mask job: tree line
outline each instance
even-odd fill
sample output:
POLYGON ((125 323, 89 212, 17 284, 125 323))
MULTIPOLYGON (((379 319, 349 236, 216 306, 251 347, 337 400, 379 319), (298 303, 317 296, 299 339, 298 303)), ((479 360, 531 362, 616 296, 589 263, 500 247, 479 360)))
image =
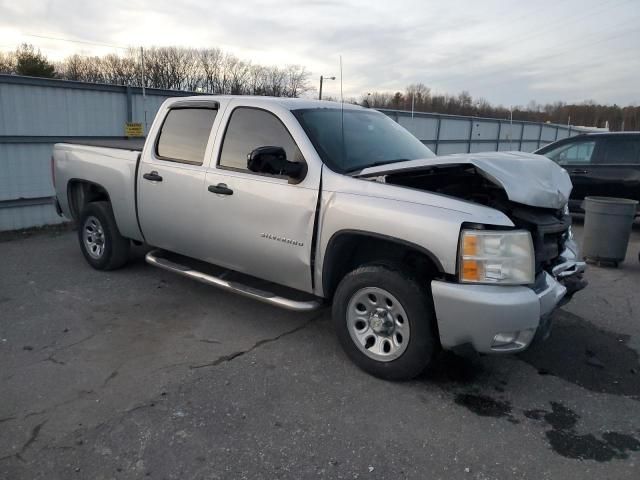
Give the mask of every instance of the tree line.
POLYGON ((492 118, 509 119, 512 112, 514 120, 590 126, 602 128, 608 126, 611 131, 640 131, 640 107, 633 105, 629 106, 607 105, 598 104, 591 100, 576 104, 568 104, 560 101, 543 105, 533 101, 524 106, 514 106, 511 110, 501 105, 494 106, 484 98, 474 99, 466 90, 456 95, 434 93, 423 83, 407 85, 404 92, 374 92, 363 95, 359 103, 372 108, 382 108, 422 112, 427 112, 492 118))
MULTIPOLYGON (((223 94, 243 94, 298 97, 315 90, 310 81, 310 73, 301 65, 267 66, 243 60, 218 48, 153 47, 144 50, 144 83, 146 87, 223 94)), ((597 104, 593 101, 571 104, 556 102, 542 105, 532 101, 525 106, 515 106, 510 109, 500 105, 493 105, 484 98, 473 98, 466 90, 456 95, 436 93, 422 83, 408 85, 403 92, 375 92, 364 94, 360 100, 348 100, 368 107, 507 119, 512 115, 514 120, 518 120, 601 127, 607 126, 613 131, 640 130, 640 107, 597 104)), ((142 86, 141 50, 132 48, 121 54, 110 54, 102 56, 90 56, 72 55, 59 62, 52 62, 31 45, 23 44, 13 52, 0 54, 0 73, 13 74, 122 85, 142 86)))
MULTIPOLYGON (((144 50, 144 87, 210 93, 214 94, 259 95, 298 97, 312 89, 309 79, 310 73, 301 65, 267 66, 243 60, 218 48, 151 47, 144 50)), ((5 73, 120 85, 143 86, 142 50, 132 48, 121 54, 109 54, 102 56, 85 56, 74 54, 59 62, 51 62, 39 51, 30 45, 23 44, 13 52, 6 54, 0 53, 0 73, 5 73)))

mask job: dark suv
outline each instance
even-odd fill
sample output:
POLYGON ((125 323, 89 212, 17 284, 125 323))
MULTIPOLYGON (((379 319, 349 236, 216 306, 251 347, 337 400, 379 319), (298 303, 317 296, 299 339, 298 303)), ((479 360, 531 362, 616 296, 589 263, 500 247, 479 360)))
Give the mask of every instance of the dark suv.
POLYGON ((581 206, 582 200, 587 196, 602 196, 626 198, 640 200, 640 132, 621 132, 619 133, 600 133, 584 134, 560 140, 539 149, 535 153, 546 156, 566 169, 570 175, 573 186, 570 201, 570 208, 574 211, 582 211, 581 206))

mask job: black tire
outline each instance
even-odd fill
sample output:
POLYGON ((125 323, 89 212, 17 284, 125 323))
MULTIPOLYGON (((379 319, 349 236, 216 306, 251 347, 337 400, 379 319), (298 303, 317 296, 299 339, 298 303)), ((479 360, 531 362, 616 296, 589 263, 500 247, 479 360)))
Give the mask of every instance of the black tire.
POLYGON ((118 229, 110 203, 105 201, 89 202, 85 207, 80 214, 78 224, 78 237, 81 249, 84 256, 88 263, 94 268, 98 270, 111 270, 119 268, 126 264, 129 258, 130 246, 130 241, 122 236, 118 229), (103 246, 102 250, 92 250, 85 240, 85 231, 92 219, 96 219, 102 231, 101 240, 103 246))
POLYGON ((365 371, 377 377, 389 380, 408 380, 420 374, 429 364, 439 349, 438 336, 432 298, 428 283, 422 284, 409 272, 401 267, 392 265, 366 265, 347 274, 338 285, 333 300, 332 315, 338 338, 343 348, 352 361, 365 371), (398 358, 388 361, 379 361, 364 353, 349 332, 348 311, 350 300, 364 289, 373 287, 385 290, 396 298, 406 313, 410 329, 410 336, 405 349, 398 358))

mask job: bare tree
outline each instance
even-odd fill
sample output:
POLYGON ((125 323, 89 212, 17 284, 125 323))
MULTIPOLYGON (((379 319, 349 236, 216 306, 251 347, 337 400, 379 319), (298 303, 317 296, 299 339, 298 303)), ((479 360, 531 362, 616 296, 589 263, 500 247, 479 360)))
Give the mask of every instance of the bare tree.
POLYGON ((105 83, 106 80, 102 70, 102 63, 100 57, 89 57, 77 55, 72 55, 57 66, 58 75, 64 79, 97 83, 105 83))
POLYGON ((288 82, 286 96, 291 97, 297 97, 311 90, 311 87, 309 81, 310 73, 303 66, 297 65, 288 65, 286 70, 287 76, 287 84, 288 82))
MULTIPOLYGON (((309 83, 309 74, 303 66, 293 65, 282 68, 275 66, 254 65, 231 54, 226 54, 218 48, 194 49, 178 47, 151 47, 144 50, 146 87, 215 93, 220 94, 248 94, 286 96, 299 96, 312 89, 309 83)), ((103 57, 87 57, 72 55, 58 65, 59 75, 63 78, 75 80, 126 85, 142 85, 140 50, 131 48, 123 55, 110 54, 103 57)))
POLYGON ((201 88, 205 91, 212 93, 220 93, 222 88, 221 83, 221 76, 222 66, 224 59, 224 53, 218 48, 212 48, 208 49, 202 49, 197 51, 197 55, 202 77, 201 88))
POLYGON ((227 65, 228 79, 229 77, 228 87, 228 91, 227 93, 235 95, 247 94, 247 88, 251 65, 235 57, 228 57, 229 61, 227 65))
POLYGON ((267 68, 263 66, 259 65, 253 65, 250 67, 248 89, 248 93, 254 95, 265 95, 266 90, 266 86, 267 68))
POLYGON ((122 85, 131 85, 135 84, 138 78, 138 65, 135 58, 128 56, 123 57, 113 54, 100 58, 100 64, 101 70, 105 83, 108 83, 122 85))
POLYGON ((0 73, 7 74, 15 73, 16 67, 16 60, 15 55, 11 52, 6 53, 0 52, 0 73))
MULTIPOLYGON (((569 105, 560 101, 543 105, 531 100, 526 107, 517 106, 513 107, 513 118, 517 120, 566 124, 570 119, 572 125, 603 127, 608 124, 612 131, 623 130, 640 130, 640 107, 633 105, 622 107, 615 105, 601 105, 591 100, 569 105)), ((474 99, 466 90, 455 96, 444 94, 434 94, 426 86, 408 85, 404 93, 374 92, 362 96, 361 104, 365 103, 374 108, 395 108, 407 110, 411 109, 411 97, 415 95, 414 109, 418 111, 508 119, 510 115, 510 110, 501 105, 493 106, 486 99, 480 98, 474 99)))

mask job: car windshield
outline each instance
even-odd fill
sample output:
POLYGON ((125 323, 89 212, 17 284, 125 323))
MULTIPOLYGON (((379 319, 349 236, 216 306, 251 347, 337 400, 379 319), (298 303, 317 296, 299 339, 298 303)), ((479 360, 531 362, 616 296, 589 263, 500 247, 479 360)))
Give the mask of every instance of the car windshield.
POLYGON ((405 129, 387 116, 377 111, 367 110, 346 109, 342 112, 340 108, 297 109, 292 112, 296 117, 309 137, 324 162, 333 170, 344 173, 356 171, 372 166, 435 156, 433 152, 405 129))

